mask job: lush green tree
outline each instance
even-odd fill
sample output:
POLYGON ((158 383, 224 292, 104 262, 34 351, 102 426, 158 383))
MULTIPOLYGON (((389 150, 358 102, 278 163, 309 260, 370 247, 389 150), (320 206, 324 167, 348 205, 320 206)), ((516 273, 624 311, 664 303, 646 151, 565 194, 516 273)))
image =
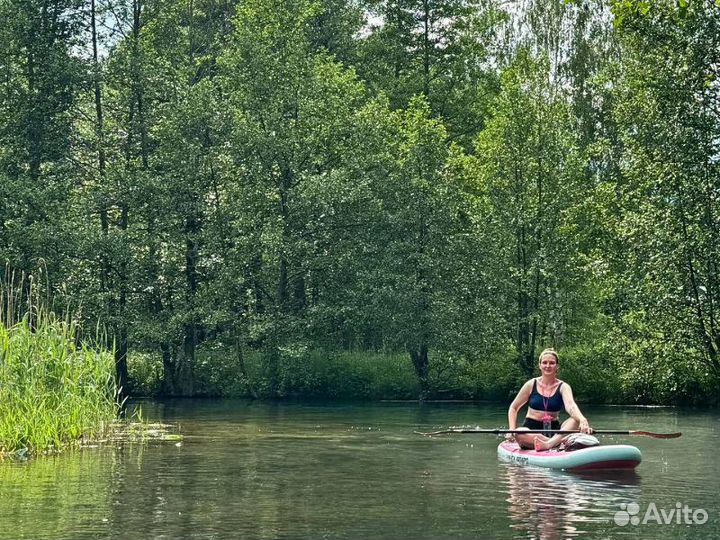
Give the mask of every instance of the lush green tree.
MULTIPOLYGON (((204 337, 201 302, 197 301, 204 281, 210 279, 203 271, 204 257, 213 258, 202 246, 212 193, 217 190, 215 145, 225 142, 217 132, 222 130, 212 111, 219 110, 212 87, 201 83, 214 77, 216 60, 229 28, 231 4, 208 2, 171 3, 134 1, 126 5, 112 6, 122 38, 115 44, 106 62, 93 62, 95 77, 95 131, 98 163, 104 163, 81 204, 90 206, 98 219, 95 240, 87 244, 88 257, 99 252, 100 282, 77 281, 86 295, 100 299, 97 315, 112 327, 116 342, 119 374, 124 374, 129 341, 141 348, 160 349, 163 360, 164 391, 170 394, 192 395, 195 348, 204 337)), ((92 225, 87 232, 92 237, 92 225)))
POLYGON ((150 151, 148 134, 147 109, 144 95, 145 81, 140 50, 144 8, 138 0, 126 5, 112 6, 112 12, 118 17, 114 31, 127 37, 112 49, 117 55, 103 61, 101 51, 106 50, 113 38, 103 31, 101 22, 107 14, 108 4, 90 3, 88 16, 89 51, 84 51, 87 91, 77 103, 75 123, 82 135, 83 143, 74 148, 74 162, 82 165, 83 182, 75 192, 72 207, 76 213, 77 233, 80 240, 76 264, 67 274, 66 286, 71 294, 83 296, 85 317, 107 326, 109 344, 114 346, 118 381, 126 393, 130 391, 127 368, 131 316, 129 295, 134 285, 132 281, 133 257, 130 223, 134 205, 133 194, 138 194, 142 182, 139 171, 147 171, 150 151))
POLYGON ((514 339, 520 364, 528 375, 533 371, 538 347, 564 344, 578 297, 583 289, 582 264, 575 255, 572 227, 566 222, 578 198, 582 166, 567 99, 550 79, 548 59, 533 57, 527 50, 521 49, 514 63, 503 74, 501 91, 493 107, 493 117, 477 140, 477 181, 490 199, 491 208, 486 232, 496 241, 492 279, 499 287, 507 304, 505 332, 514 339))
POLYGON ((491 4, 474 0, 382 0, 367 2, 367 9, 370 16, 367 30, 361 41, 357 68, 360 75, 374 92, 382 91, 388 94, 392 108, 406 108, 414 95, 424 95, 431 107, 432 112, 445 120, 451 140, 472 149, 472 138, 482 126, 490 99, 495 92, 497 79, 491 67, 489 46, 495 26, 504 15, 491 4))
POLYGON ((0 83, 0 210, 0 245, 6 260, 19 270, 30 273, 41 264, 47 265, 49 279, 55 285, 61 280, 62 266, 72 252, 72 224, 65 219, 68 198, 75 178, 74 167, 70 159, 70 149, 77 136, 72 121, 71 110, 82 81, 81 63, 72 54, 72 48, 78 38, 78 4, 67 1, 39 2, 32 0, 4 0, 0 5, 0 17, 3 22, 0 34, 0 70, 3 74, 0 83))
POLYGON ((387 163, 387 176, 374 186, 376 198, 381 206, 373 224, 373 234, 368 245, 372 258, 359 264, 367 274, 364 278, 366 290, 370 292, 369 307, 387 333, 387 337, 408 352, 421 385, 421 398, 427 393, 430 364, 428 352, 438 344, 438 329, 435 303, 442 292, 442 279, 438 272, 440 247, 443 243, 450 216, 443 212, 447 208, 439 196, 444 166, 448 156, 446 134, 442 124, 429 118, 429 109, 423 100, 413 101, 407 113, 395 115, 393 133, 388 139, 394 159, 387 163))
MULTIPOLYGON (((317 250, 321 255, 313 266, 321 284, 311 312, 313 331, 348 349, 407 352, 419 382, 421 399, 427 396, 431 388, 455 361, 473 359, 497 346, 492 330, 497 312, 490 301, 494 297, 485 270, 486 247, 480 241, 482 199, 467 192, 465 154, 458 148, 449 145, 443 123, 432 118, 425 98, 416 98, 407 111, 392 111, 384 100, 374 100, 358 111, 351 146, 357 150, 337 173, 342 189, 317 198, 321 220, 315 235, 317 250)), ((324 186, 314 182, 313 191, 320 194, 324 186)))
POLYGON ((356 37, 363 31, 364 17, 362 1, 357 0, 321 0, 317 2, 318 10, 310 22, 310 26, 308 38, 311 49, 318 52, 325 51, 346 67, 350 67, 356 64, 358 60, 358 41, 356 37))
POLYGON ((615 231, 623 238, 623 250, 616 254, 622 262, 622 272, 618 272, 619 312, 618 328, 625 348, 622 352, 627 360, 627 384, 634 399, 665 400, 698 394, 703 389, 717 389, 720 376, 718 309, 718 201, 719 171, 717 161, 720 124, 717 93, 720 9, 715 2, 627 2, 614 2, 613 10, 623 53, 614 90, 616 104, 614 111, 619 127, 623 150, 617 182, 615 203, 621 208, 615 231))
POLYGON ((431 110, 424 98, 415 98, 407 110, 398 116, 398 132, 393 138, 395 162, 387 177, 379 187, 379 199, 382 205, 374 235, 376 249, 370 269, 376 272, 373 282, 381 285, 374 295, 375 314, 383 317, 382 324, 389 332, 389 341, 401 344, 409 354, 420 383, 420 399, 427 395, 432 367, 439 373, 457 355, 474 358, 479 344, 485 350, 492 350, 493 338, 489 336, 495 329, 488 322, 493 320, 492 302, 484 267, 490 254, 478 240, 477 203, 464 192, 456 161, 462 159, 462 151, 456 147, 451 150, 443 123, 431 118, 431 110), (431 361, 430 351, 436 352, 434 367, 431 361))
MULTIPOLYGON (((319 284, 313 283, 310 265, 314 252, 314 232, 321 217, 312 211, 318 206, 305 194, 306 185, 319 179, 331 181, 352 150, 346 143, 354 129, 353 114, 363 98, 363 88, 352 72, 343 68, 324 52, 316 50, 317 18, 324 13, 321 5, 304 1, 284 2, 258 0, 243 4, 238 10, 231 47, 223 58, 223 85, 233 117, 231 152, 237 175, 231 194, 240 205, 232 210, 236 216, 234 236, 245 251, 235 260, 253 301, 252 310, 256 339, 265 349, 271 387, 279 384, 279 357, 282 348, 293 341, 319 284)), ((325 196, 338 187, 330 182, 320 196, 325 196)))

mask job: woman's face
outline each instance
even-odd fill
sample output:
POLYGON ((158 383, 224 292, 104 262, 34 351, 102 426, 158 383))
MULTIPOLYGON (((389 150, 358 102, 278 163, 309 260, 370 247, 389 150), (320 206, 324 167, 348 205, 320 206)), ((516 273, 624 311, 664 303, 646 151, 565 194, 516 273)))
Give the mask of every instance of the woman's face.
POLYGON ((558 367, 557 361, 555 357, 551 354, 546 354, 541 357, 539 364, 540 370, 543 375, 552 375, 557 373, 558 367))

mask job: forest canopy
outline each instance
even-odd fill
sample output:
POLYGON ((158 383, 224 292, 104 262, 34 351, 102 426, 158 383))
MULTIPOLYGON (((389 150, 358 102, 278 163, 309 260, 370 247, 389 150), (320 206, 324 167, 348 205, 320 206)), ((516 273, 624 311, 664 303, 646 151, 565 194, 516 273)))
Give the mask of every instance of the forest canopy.
POLYGON ((538 352, 551 345, 560 351, 562 373, 587 400, 651 403, 708 403, 720 391, 720 2, 716 0, 517 0, 0 0, 0 254, 7 274, 39 272, 56 304, 78 307, 86 326, 104 325, 124 391, 140 391, 143 378, 165 395, 222 394, 231 379, 235 393, 260 396, 345 395, 341 387, 366 386, 371 373, 407 368, 415 381, 409 388, 388 383, 384 391, 347 392, 348 397, 430 397, 505 398, 536 368, 538 352))

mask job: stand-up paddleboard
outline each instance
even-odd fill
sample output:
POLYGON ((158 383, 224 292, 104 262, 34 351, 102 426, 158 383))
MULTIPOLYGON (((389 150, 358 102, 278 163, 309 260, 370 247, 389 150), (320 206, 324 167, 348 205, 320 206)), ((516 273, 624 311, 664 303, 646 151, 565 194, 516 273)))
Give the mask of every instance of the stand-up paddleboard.
POLYGON ((641 462, 641 453, 639 449, 630 445, 603 445, 569 451, 555 449, 540 451, 522 449, 516 442, 504 441, 498 447, 498 456, 503 459, 525 465, 533 465, 547 468, 573 471, 594 470, 633 469, 641 462))

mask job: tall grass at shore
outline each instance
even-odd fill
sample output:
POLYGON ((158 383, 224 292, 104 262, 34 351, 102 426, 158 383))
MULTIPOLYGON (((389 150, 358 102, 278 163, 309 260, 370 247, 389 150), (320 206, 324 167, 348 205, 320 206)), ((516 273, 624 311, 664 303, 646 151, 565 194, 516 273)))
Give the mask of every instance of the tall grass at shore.
POLYGON ((114 356, 112 352, 89 343, 81 338, 79 325, 69 312, 60 317, 48 308, 48 302, 43 300, 32 279, 15 280, 13 275, 7 277, 0 291, 0 434, 0 454, 26 450, 32 453, 56 451, 85 439, 93 439, 101 435, 118 416, 117 389, 114 374, 114 356))

